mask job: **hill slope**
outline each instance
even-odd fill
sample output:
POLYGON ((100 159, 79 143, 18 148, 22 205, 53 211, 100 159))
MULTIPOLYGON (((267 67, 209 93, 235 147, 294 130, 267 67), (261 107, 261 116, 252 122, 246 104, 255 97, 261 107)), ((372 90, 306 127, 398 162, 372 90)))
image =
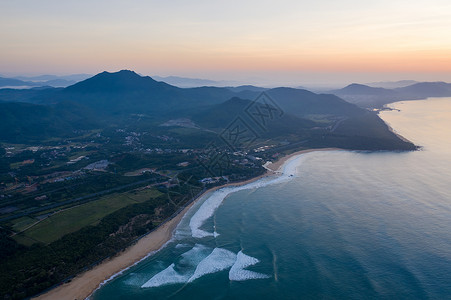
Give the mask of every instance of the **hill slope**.
POLYGON ((289 112, 297 116, 302 116, 315 114, 324 115, 346 116, 350 116, 362 113, 362 109, 341 99, 335 95, 327 94, 316 94, 307 90, 290 88, 277 88, 267 91, 268 95, 285 111, 289 112))
POLYGON ((56 106, 51 106, 37 105, 26 103, 0 103, 0 136, 0 140, 4 142, 20 143, 41 142, 42 140, 57 137, 68 137, 72 136, 74 130, 81 130, 95 128, 99 126, 94 116, 89 114, 81 107, 71 104, 60 104, 56 106))
MULTIPOLYGON (((262 128, 261 123, 257 122, 261 120, 252 119, 251 115, 247 113, 247 109, 251 106, 256 108, 265 113, 265 107, 261 104, 235 97, 225 102, 213 106, 194 115, 192 120, 201 126, 213 130, 220 131, 234 122, 236 118, 240 118, 258 134, 264 137, 270 137, 274 138, 286 135, 295 134, 303 134, 305 130, 316 126, 316 123, 310 120, 299 118, 293 115, 284 113, 280 115, 273 114, 272 118, 268 117, 266 118, 266 122, 262 128)), ((276 108, 272 107, 273 111, 276 111, 276 108)))

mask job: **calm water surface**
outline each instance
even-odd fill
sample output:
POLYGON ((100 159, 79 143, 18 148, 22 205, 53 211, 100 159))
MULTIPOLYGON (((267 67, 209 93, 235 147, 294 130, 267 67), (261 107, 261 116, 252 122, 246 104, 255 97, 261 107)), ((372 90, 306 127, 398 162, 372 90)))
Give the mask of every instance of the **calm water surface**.
POLYGON ((422 151, 403 153, 380 152, 368 153, 342 151, 316 152, 300 156, 286 165, 283 177, 263 180, 246 187, 225 189, 205 197, 191 209, 178 227, 175 239, 159 252, 131 268, 105 285, 91 297, 96 300, 107 299, 342 299, 451 299, 451 97, 421 101, 399 102, 390 106, 402 110, 382 112, 381 117, 399 133, 416 144, 423 146, 422 151))

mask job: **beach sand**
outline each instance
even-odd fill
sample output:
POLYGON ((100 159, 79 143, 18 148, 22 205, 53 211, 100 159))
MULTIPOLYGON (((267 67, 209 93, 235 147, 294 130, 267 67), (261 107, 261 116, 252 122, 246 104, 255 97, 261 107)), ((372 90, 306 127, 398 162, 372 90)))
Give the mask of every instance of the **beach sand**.
POLYGON ((288 155, 280 158, 280 159, 273 163, 269 163, 265 165, 265 168, 269 171, 276 172, 280 172, 280 168, 290 159, 293 157, 303 154, 319 151, 327 151, 342 150, 344 149, 336 148, 320 148, 316 149, 310 149, 298 151, 288 155))
POLYGON ((291 158, 298 155, 316 151, 321 151, 342 150, 335 148, 322 148, 320 149, 311 149, 299 151, 283 157, 273 163, 265 164, 267 172, 257 177, 244 181, 236 183, 231 183, 209 189, 173 218, 167 221, 155 230, 112 258, 106 260, 98 265, 87 271, 78 275, 69 282, 55 288, 46 293, 34 298, 39 300, 50 299, 67 300, 84 299, 90 296, 103 282, 119 272, 134 264, 145 257, 151 252, 156 251, 165 245, 171 239, 175 229, 185 214, 192 206, 196 201, 206 194, 221 188, 228 186, 239 186, 247 184, 268 176, 274 176, 285 162, 291 158))

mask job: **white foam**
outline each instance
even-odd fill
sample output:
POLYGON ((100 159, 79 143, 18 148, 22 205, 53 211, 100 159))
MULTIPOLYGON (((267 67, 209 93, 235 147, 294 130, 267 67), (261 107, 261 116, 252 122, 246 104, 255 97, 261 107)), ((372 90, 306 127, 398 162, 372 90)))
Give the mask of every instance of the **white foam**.
POLYGON ((229 273, 229 280, 234 281, 243 281, 253 279, 262 279, 269 278, 271 277, 265 274, 247 270, 244 269, 260 262, 258 259, 244 254, 241 250, 237 255, 237 258, 231 269, 229 273))
POLYGON ((191 229, 192 235, 195 238, 201 238, 209 236, 214 236, 214 234, 200 229, 206 220, 210 218, 221 204, 226 196, 229 194, 230 189, 226 188, 215 191, 208 199, 205 200, 205 201, 192 217, 190 221, 189 225, 191 229))
POLYGON ((200 244, 196 244, 193 248, 186 252, 181 255, 182 259, 179 261, 179 265, 180 264, 187 266, 187 267, 192 266, 193 268, 211 252, 211 248, 209 248, 205 246, 200 244))
POLYGON ((180 274, 174 269, 175 265, 174 263, 168 267, 164 270, 154 276, 149 280, 141 286, 142 288, 157 287, 165 285, 180 283, 182 283, 186 282, 189 277, 189 275, 184 275, 180 274))
POLYGON ((177 264, 177 269, 181 272, 177 272, 175 268, 176 264, 172 263, 169 267, 158 273, 151 278, 145 283, 141 286, 142 288, 157 287, 165 285, 175 284, 180 283, 186 283, 193 273, 195 266, 201 262, 209 253, 212 249, 200 244, 196 244, 193 248, 186 252, 181 255, 181 259, 177 264))
POLYGON ((235 263, 237 256, 236 254, 228 250, 220 248, 215 248, 212 253, 200 262, 196 269, 194 273, 188 281, 191 282, 205 275, 214 273, 222 271, 231 267, 235 263))
POLYGON ((217 237, 219 234, 215 232, 210 232, 200 229, 200 228, 215 212, 223 202, 226 197, 230 194, 238 191, 257 188, 289 181, 296 175, 296 170, 303 157, 299 156, 291 159, 285 164, 281 172, 281 175, 277 177, 265 178, 261 179, 245 185, 234 187, 228 187, 217 190, 209 196, 191 218, 189 224, 192 237, 197 238, 202 238, 210 236, 217 237))

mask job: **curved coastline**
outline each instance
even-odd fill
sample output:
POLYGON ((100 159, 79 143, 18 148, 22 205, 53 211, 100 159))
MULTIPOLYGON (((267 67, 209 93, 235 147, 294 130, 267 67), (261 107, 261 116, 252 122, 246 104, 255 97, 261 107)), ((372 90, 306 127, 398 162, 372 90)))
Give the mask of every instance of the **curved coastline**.
POLYGON ((162 249, 171 241, 178 225, 189 210, 201 199, 215 191, 221 189, 228 187, 237 187, 251 184, 264 178, 277 176, 283 174, 282 170, 289 162, 304 154, 319 151, 329 151, 344 150, 337 148, 319 148, 298 151, 286 156, 282 157, 276 162, 265 164, 266 173, 248 180, 236 183, 232 183, 212 188, 206 191, 173 218, 167 221, 146 236, 117 255, 78 275, 68 283, 66 283, 32 299, 62 299, 60 300, 86 299, 90 297, 94 292, 104 284, 118 276, 131 267, 162 249))
MULTIPOLYGON (((383 111, 379 111, 381 112, 378 112, 379 117, 382 119, 390 131, 403 141, 415 145, 415 143, 408 139, 403 136, 394 129, 389 122, 381 117, 381 113, 385 112, 383 111)), ((387 108, 393 110, 393 108, 392 106, 396 103, 402 104, 403 101, 410 101, 408 100, 404 100, 402 101, 398 101, 386 104, 382 107, 387 108)), ((417 146, 417 148, 421 148, 421 146, 417 146)), ((399 111, 401 110, 399 109, 394 109, 399 111)), ((409 100, 412 101, 414 100, 409 100)))

